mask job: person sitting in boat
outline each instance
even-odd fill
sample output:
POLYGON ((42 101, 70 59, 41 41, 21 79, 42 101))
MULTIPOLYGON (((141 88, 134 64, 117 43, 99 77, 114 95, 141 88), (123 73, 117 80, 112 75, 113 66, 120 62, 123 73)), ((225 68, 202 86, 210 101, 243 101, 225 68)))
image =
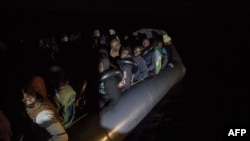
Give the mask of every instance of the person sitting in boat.
POLYGON ((41 96, 45 99, 49 99, 49 96, 47 94, 46 84, 44 79, 41 75, 35 74, 31 74, 26 77, 26 81, 29 82, 30 85, 40 94, 41 94, 41 96))
POLYGON ((54 92, 53 101, 57 109, 60 119, 60 121, 65 129, 69 128, 71 125, 75 115, 75 107, 76 93, 75 91, 71 86, 65 76, 65 74, 62 68, 58 66, 54 66, 50 68, 52 85, 53 85, 54 89, 54 92))
POLYGON ((68 135, 60 122, 58 116, 56 109, 52 103, 48 100, 46 99, 37 91, 29 84, 24 84, 23 88, 22 89, 23 97, 23 101, 25 105, 26 111, 30 119, 36 124, 41 127, 46 129, 48 133, 52 136, 49 140, 50 141, 68 141, 68 135))
POLYGON ((151 46, 150 40, 148 38, 144 38, 142 41, 142 46, 143 46, 141 55, 145 61, 148 68, 152 63, 153 51, 154 51, 153 46, 151 46))
POLYGON ((142 43, 143 47, 144 47, 142 52, 142 56, 146 62, 148 69, 148 74, 149 76, 153 76, 159 73, 161 69, 162 56, 161 54, 160 47, 158 45, 158 41, 153 41, 154 45, 151 45, 151 43, 149 39, 147 38, 145 38, 142 43))
POLYGON ((136 65, 137 65, 132 58, 132 50, 131 48, 127 46, 128 47, 124 47, 121 49, 121 53, 120 58, 121 59, 117 60, 117 62, 119 65, 120 70, 123 72, 123 78, 121 82, 121 83, 124 84, 123 92, 124 91, 129 90, 133 81, 132 76, 134 72, 135 74, 135 70, 132 69, 135 69, 136 65))
POLYGON ((160 72, 162 63, 162 58, 161 49, 159 45, 159 41, 155 40, 153 43, 154 50, 153 53, 152 59, 152 63, 149 67, 148 65, 149 74, 154 75, 156 75, 160 72))
POLYGON ((143 47, 139 45, 135 46, 133 50, 133 54, 132 58, 136 63, 138 67, 137 71, 133 74, 133 81, 137 81, 142 80, 148 76, 148 69, 145 61, 142 57, 141 55, 142 49, 143 47))
POLYGON ((162 64, 161 68, 163 71, 164 67, 165 69, 168 64, 168 53, 166 47, 163 42, 162 38, 158 38, 160 39, 155 39, 158 41, 158 45, 160 49, 158 50, 161 52, 162 58, 162 64))
POLYGON ((173 55, 172 51, 173 45, 171 37, 166 33, 163 33, 162 37, 163 39, 164 46, 165 46, 167 51, 168 63, 167 63, 170 67, 174 67, 172 60, 173 60, 173 55))
POLYGON ((119 68, 118 63, 117 65, 116 60, 120 58, 120 51, 121 45, 120 40, 116 39, 113 39, 110 43, 110 47, 109 56, 110 64, 112 68, 119 68))
POLYGON ((105 58, 109 59, 109 55, 107 50, 102 48, 98 50, 99 56, 99 58, 105 58))
MULTIPOLYGON (((104 113, 108 111, 118 102, 121 95, 121 90, 118 86, 118 85, 121 80, 118 75, 120 75, 116 73, 120 71, 110 68, 110 63, 108 58, 106 58, 100 57, 99 65, 98 68, 100 75, 99 92, 100 96, 99 107, 101 109, 101 113, 104 113)), ((121 75, 122 75, 121 71, 120 74, 121 75)))
POLYGON ((109 34, 110 38, 109 36, 110 40, 116 39, 120 40, 120 39, 115 30, 113 29, 109 29, 109 34))
POLYGON ((105 34, 100 32, 100 30, 94 30, 91 40, 91 44, 92 48, 97 49, 98 49, 102 48, 107 49, 108 46, 107 43, 106 35, 105 34))

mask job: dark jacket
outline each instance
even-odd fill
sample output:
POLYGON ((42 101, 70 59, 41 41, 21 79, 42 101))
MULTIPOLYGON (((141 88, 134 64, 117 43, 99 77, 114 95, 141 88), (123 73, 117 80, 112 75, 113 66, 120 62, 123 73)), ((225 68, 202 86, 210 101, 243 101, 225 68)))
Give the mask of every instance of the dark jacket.
POLYGON ((152 47, 147 47, 149 48, 144 48, 141 55, 145 61, 148 68, 152 63, 152 61, 154 50, 152 47))
POLYGON ((119 77, 118 77, 115 75, 111 75, 107 77, 104 78, 106 79, 102 79, 104 75, 110 73, 108 72, 112 72, 112 69, 109 69, 109 63, 108 59, 102 59, 103 65, 105 71, 100 74, 101 78, 100 79, 99 90, 100 98, 101 102, 105 103, 105 107, 102 110, 102 112, 105 112, 111 109, 119 100, 121 93, 121 89, 118 88, 118 84, 120 81, 119 77))
POLYGON ((147 77, 148 73, 148 69, 145 61, 142 57, 143 56, 138 55, 140 56, 137 56, 133 57, 133 59, 136 63, 138 67, 137 71, 136 72, 135 74, 134 72, 134 81, 139 80, 140 80, 147 77))

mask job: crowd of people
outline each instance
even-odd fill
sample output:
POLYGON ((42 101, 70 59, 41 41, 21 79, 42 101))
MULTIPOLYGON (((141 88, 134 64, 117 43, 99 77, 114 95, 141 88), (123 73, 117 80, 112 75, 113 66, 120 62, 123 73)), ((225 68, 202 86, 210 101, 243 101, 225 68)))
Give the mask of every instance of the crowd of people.
POLYGON ((86 110, 83 112, 87 112, 91 111, 86 109, 95 107, 100 114, 104 114, 110 110, 119 102, 120 97, 133 86, 147 78, 153 77, 168 66, 173 68, 171 49, 173 45, 172 41, 166 31, 161 34, 152 31, 152 37, 148 37, 146 34, 140 33, 136 35, 129 34, 123 38, 118 35, 114 29, 109 29, 108 32, 98 30, 94 30, 92 35, 90 35, 88 39, 84 39, 80 31, 70 35, 64 34, 58 38, 56 36, 44 37, 39 37, 30 42, 25 39, 21 39, 16 43, 14 48, 10 48, 8 43, 0 42, 1 56, 1 77, 4 76, 0 83, 6 87, 1 87, 1 104, 0 115, 2 124, 0 126, 1 133, 0 138, 6 141, 11 139, 16 140, 28 140, 36 137, 33 129, 44 129, 49 135, 50 140, 57 141, 67 141, 69 137, 67 131, 71 126, 80 110, 86 110), (20 118, 27 119, 22 124, 10 113, 14 110, 18 110, 17 114, 20 114, 20 118), (15 97, 12 102, 18 101, 16 105, 19 108, 9 109, 10 103, 4 100, 15 97), (25 137, 28 132, 34 133, 32 137, 25 137), (18 122, 15 126, 30 126, 14 128, 10 127, 18 122), (12 96, 4 95, 6 93, 18 93, 12 96), (88 93, 96 93, 96 96, 92 95, 88 95, 88 93), (27 129, 19 133, 23 128, 27 129))

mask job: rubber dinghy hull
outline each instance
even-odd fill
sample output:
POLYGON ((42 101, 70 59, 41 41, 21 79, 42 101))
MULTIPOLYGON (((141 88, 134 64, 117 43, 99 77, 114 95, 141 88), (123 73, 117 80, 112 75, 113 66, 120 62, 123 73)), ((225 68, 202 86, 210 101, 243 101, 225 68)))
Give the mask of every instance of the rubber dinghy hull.
POLYGON ((70 140, 75 141, 122 141, 142 120, 152 109, 168 92, 171 88, 183 78, 186 73, 186 69, 182 62, 180 56, 173 45, 172 51, 173 55, 173 61, 174 67, 167 66, 167 68, 163 70, 157 75, 151 78, 146 79, 143 81, 135 85, 129 90, 122 94, 120 100, 113 108, 113 109, 103 114, 89 115, 81 121, 74 125, 69 131, 70 140))

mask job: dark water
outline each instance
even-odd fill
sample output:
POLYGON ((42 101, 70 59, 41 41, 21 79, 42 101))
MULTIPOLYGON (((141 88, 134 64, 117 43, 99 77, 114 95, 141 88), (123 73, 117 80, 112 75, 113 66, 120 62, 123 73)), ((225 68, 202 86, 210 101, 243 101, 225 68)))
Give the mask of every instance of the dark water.
POLYGON ((163 15, 123 14, 115 14, 91 13, 91 14, 71 12, 34 12, 22 10, 13 12, 7 10, 2 12, 3 21, 1 24, 1 37, 3 41, 12 42, 20 37, 31 38, 53 34, 59 35, 63 33, 71 33, 79 30, 83 32, 84 36, 88 36, 95 29, 105 29, 114 28, 121 37, 127 33, 144 27, 165 29, 172 38, 175 45, 187 69, 187 73, 181 84, 174 88, 150 113, 126 139, 126 141, 155 141, 176 140, 180 141, 197 139, 204 140, 222 140, 224 127, 228 125, 249 125, 249 100, 247 97, 249 93, 249 75, 250 69, 249 65, 250 55, 249 49, 250 37, 250 24, 245 15, 241 16, 219 16, 215 17, 209 16, 170 16, 163 20, 157 20, 164 18, 163 15))

